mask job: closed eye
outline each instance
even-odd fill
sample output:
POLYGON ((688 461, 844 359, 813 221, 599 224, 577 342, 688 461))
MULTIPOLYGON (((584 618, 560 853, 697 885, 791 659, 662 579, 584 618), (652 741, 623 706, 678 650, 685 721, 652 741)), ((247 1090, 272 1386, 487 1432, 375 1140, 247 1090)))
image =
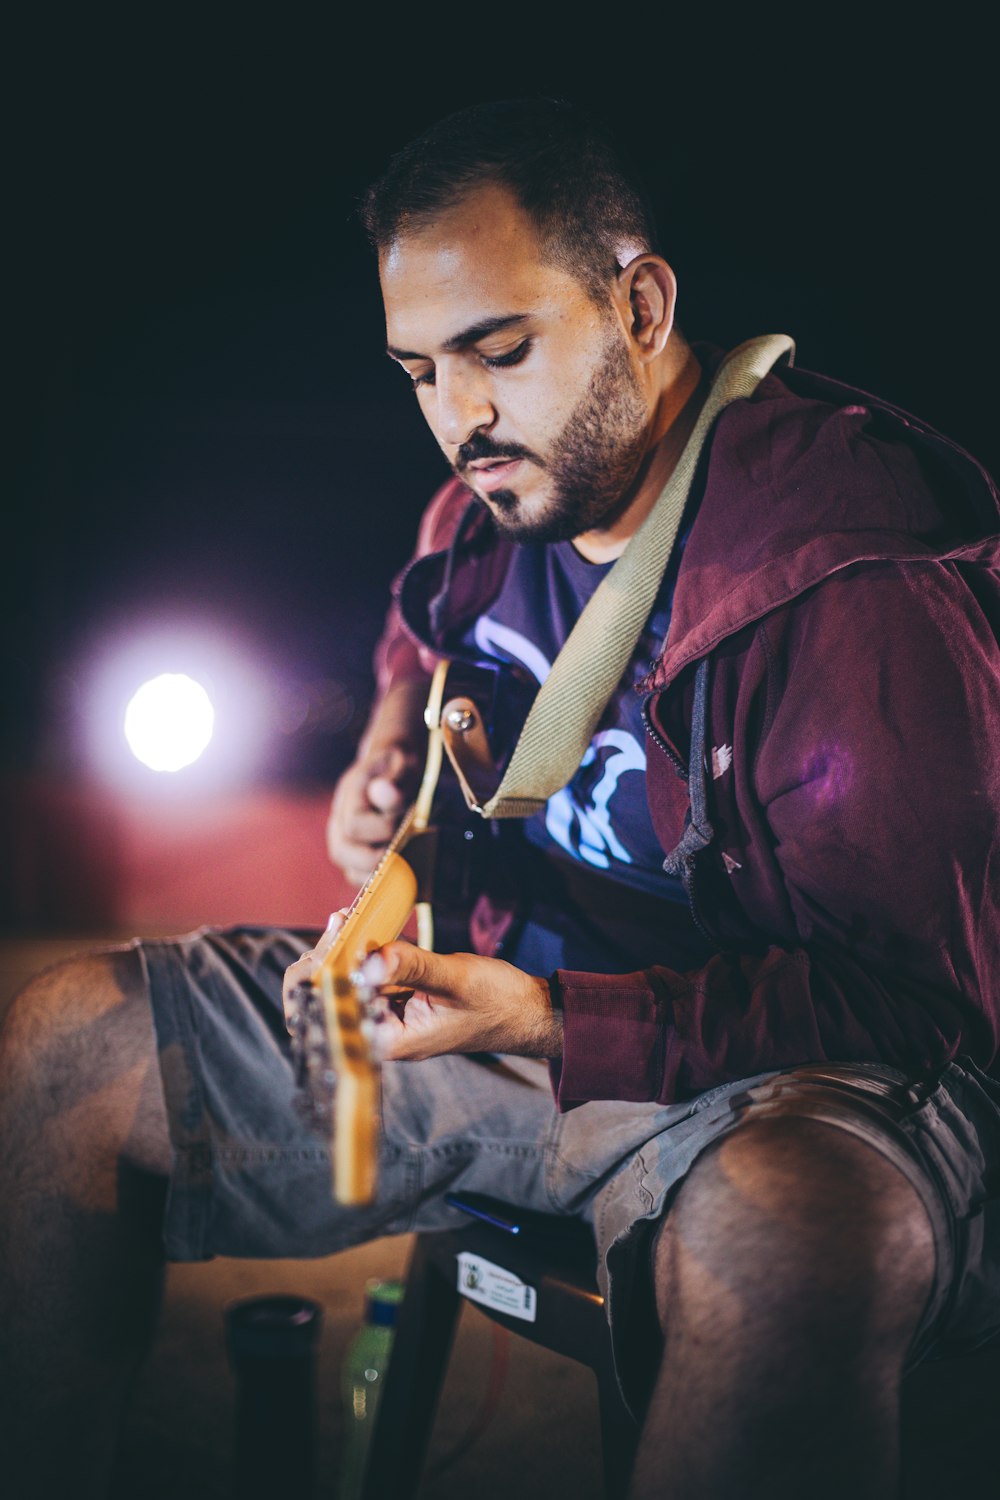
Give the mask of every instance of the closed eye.
MULTIPOLYGON (((508 353, 492 356, 481 353, 477 356, 481 363, 489 369, 501 369, 514 367, 524 361, 532 346, 532 339, 525 339, 508 353)), ((432 367, 430 370, 420 374, 414 374, 410 376, 411 383, 414 389, 433 386, 435 382, 435 374, 432 367)))
POLYGON ((531 339, 526 339, 508 353, 496 356, 480 355, 481 362, 488 368, 507 368, 517 365, 522 362, 529 352, 531 347, 531 339))

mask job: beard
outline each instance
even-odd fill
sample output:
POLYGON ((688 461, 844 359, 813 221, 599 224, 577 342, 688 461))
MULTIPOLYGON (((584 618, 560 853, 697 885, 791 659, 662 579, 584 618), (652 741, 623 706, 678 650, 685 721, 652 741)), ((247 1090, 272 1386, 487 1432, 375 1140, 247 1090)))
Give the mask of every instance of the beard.
POLYGON ((570 540, 586 532, 610 526, 626 508, 631 498, 630 489, 644 458, 648 415, 646 404, 623 343, 613 335, 601 364, 595 369, 584 396, 573 411, 546 460, 529 450, 512 445, 496 445, 484 434, 474 434, 458 455, 464 464, 483 457, 523 457, 545 469, 551 481, 551 495, 541 511, 534 514, 514 490, 495 490, 488 499, 499 534, 513 541, 552 542, 570 540))

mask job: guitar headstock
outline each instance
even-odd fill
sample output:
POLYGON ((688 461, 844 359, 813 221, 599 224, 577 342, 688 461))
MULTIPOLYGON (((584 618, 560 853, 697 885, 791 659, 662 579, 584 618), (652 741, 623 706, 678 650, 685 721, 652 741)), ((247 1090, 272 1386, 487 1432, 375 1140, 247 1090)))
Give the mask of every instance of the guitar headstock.
POLYGON ((297 985, 287 998, 286 1022, 291 1039, 300 1110, 312 1128, 329 1139, 335 1199, 345 1205, 371 1202, 376 1187, 380 1069, 372 1047, 371 997, 358 973, 366 955, 397 937, 407 920, 417 898, 417 876, 404 856, 390 851, 356 901, 341 930, 310 980, 297 985))
POLYGON ((296 1090, 296 1109, 311 1128, 333 1135, 333 1118, 338 1078, 346 1071, 375 1064, 366 1054, 376 1025, 370 1013, 374 994, 359 971, 352 971, 348 978, 334 977, 327 981, 319 974, 312 980, 300 981, 286 997, 286 1024, 290 1035, 296 1090), (328 1007, 333 1003, 334 1023, 331 1028, 328 1007))

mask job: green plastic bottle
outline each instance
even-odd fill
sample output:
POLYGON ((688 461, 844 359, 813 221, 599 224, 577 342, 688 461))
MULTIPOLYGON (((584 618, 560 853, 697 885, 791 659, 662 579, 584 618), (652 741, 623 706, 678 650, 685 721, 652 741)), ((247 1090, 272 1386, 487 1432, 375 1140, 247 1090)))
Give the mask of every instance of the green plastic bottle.
POLYGON ((345 1411, 343 1459, 339 1494, 340 1500, 357 1500, 361 1493, 369 1445, 379 1398, 390 1356, 398 1308, 404 1292, 404 1284, 397 1280, 369 1280, 365 1286, 366 1298, 365 1321, 347 1349, 342 1369, 342 1393, 345 1411))

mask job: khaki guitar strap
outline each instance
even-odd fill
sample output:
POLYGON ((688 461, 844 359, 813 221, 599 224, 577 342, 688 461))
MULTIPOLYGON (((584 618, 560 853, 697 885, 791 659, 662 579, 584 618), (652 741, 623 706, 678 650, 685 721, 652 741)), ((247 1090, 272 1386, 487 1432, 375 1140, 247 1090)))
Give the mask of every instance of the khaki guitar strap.
POLYGON ((781 356, 794 357, 794 343, 787 335, 769 335, 748 341, 731 352, 720 365, 703 408, 675 468, 653 508, 586 605, 558 655, 529 712, 497 792, 483 800, 484 786, 495 780, 480 717, 471 700, 454 699, 444 707, 441 724, 443 740, 470 808, 485 818, 528 817, 574 776, 607 704, 624 673, 653 605, 670 557, 702 447, 716 416, 731 401, 748 397, 781 356))

